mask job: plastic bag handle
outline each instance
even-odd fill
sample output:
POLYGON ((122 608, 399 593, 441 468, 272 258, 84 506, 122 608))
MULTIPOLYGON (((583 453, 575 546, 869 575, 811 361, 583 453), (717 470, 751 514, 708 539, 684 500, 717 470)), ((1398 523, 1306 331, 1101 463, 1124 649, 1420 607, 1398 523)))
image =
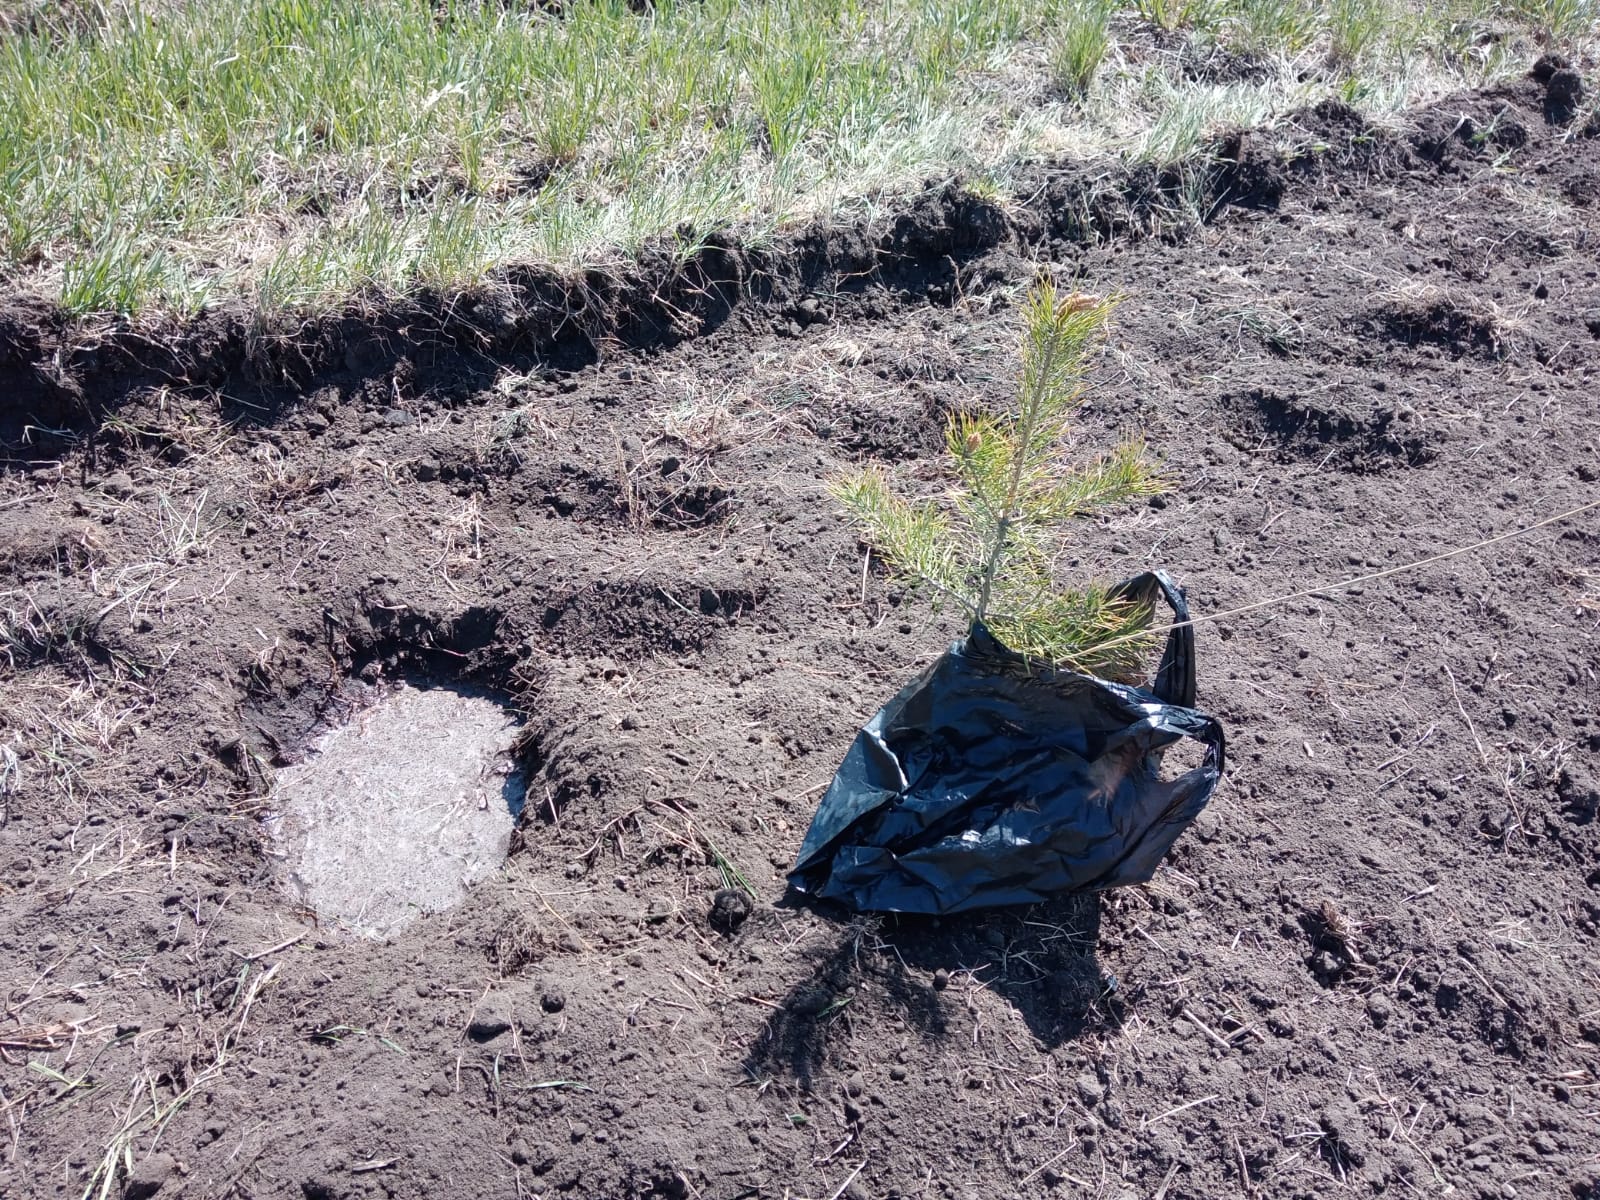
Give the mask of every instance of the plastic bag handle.
POLYGON ((1162 570, 1143 572, 1116 585, 1110 591, 1110 597, 1153 608, 1158 596, 1166 601, 1174 613, 1175 627, 1170 630, 1158 670, 1149 690, 1163 702, 1192 708, 1196 694, 1196 682, 1193 627, 1189 623, 1189 612, 1184 589, 1162 570))

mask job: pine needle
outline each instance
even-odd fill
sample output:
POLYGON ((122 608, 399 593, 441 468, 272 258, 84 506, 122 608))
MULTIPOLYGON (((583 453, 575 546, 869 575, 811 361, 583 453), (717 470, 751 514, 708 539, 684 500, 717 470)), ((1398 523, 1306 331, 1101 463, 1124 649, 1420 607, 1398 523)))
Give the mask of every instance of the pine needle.
POLYGON ((871 466, 837 481, 833 490, 862 528, 864 537, 902 579, 932 591, 936 602, 954 601, 974 625, 985 623, 1002 642, 1033 659, 1119 678, 1135 674, 1149 647, 1150 610, 1112 596, 1101 586, 1062 588, 1054 567, 1070 520, 1164 490, 1140 439, 1125 440, 1084 467, 1062 461, 1071 416, 1082 401, 1088 356, 1100 341, 1115 301, 1076 292, 1062 294, 1050 280, 1040 280, 1028 295, 1021 352, 1019 396, 1011 412, 963 412, 952 417, 945 432, 956 487, 943 502, 912 503, 897 495, 884 470, 871 466))

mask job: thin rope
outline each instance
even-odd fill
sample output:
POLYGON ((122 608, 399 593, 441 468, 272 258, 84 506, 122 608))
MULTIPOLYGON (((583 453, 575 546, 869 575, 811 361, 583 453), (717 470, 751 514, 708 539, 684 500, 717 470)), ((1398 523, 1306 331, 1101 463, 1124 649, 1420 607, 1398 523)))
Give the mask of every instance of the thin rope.
POLYGON ((1236 608, 1197 616, 1185 621, 1148 629, 1111 640, 1095 647, 1096 651, 1132 641, 1211 621, 1232 617, 1280 604, 1348 588, 1400 574, 1525 535, 1600 507, 1600 499, 1547 518, 1531 525, 1408 563, 1349 579, 1259 601, 1236 608))

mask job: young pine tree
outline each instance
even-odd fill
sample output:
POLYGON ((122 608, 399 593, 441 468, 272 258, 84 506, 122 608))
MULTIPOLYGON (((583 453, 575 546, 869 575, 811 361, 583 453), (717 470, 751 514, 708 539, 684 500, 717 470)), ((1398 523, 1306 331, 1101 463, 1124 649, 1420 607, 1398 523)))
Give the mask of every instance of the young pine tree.
POLYGON ((1063 588, 1056 578, 1056 561, 1067 544, 1071 519, 1163 490, 1137 439, 1123 442, 1086 467, 1073 467, 1062 460, 1069 418, 1083 398, 1086 360, 1102 336, 1114 303, 1079 293, 1062 294, 1049 280, 1035 284, 1026 303, 1019 396, 1013 411, 958 413, 951 418, 945 434, 956 482, 944 499, 914 504, 896 495, 884 471, 870 466, 839 481, 833 490, 862 525, 867 540, 896 573, 963 609, 973 627, 982 624, 1011 649, 1058 666, 1120 679, 1136 674, 1148 648, 1149 607, 1119 599, 1097 584, 1063 588))

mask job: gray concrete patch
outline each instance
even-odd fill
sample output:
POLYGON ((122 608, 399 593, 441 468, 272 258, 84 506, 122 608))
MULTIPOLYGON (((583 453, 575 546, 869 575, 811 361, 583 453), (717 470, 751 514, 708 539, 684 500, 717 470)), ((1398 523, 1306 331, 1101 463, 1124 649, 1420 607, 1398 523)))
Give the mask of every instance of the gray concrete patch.
POLYGON ((341 924, 361 936, 386 939, 418 916, 444 910, 462 901, 470 884, 502 866, 522 797, 522 781, 509 754, 519 722, 507 708, 484 695, 442 688, 419 689, 402 684, 316 740, 304 761, 279 770, 268 824, 284 863, 283 880, 288 891, 326 923, 341 924))

